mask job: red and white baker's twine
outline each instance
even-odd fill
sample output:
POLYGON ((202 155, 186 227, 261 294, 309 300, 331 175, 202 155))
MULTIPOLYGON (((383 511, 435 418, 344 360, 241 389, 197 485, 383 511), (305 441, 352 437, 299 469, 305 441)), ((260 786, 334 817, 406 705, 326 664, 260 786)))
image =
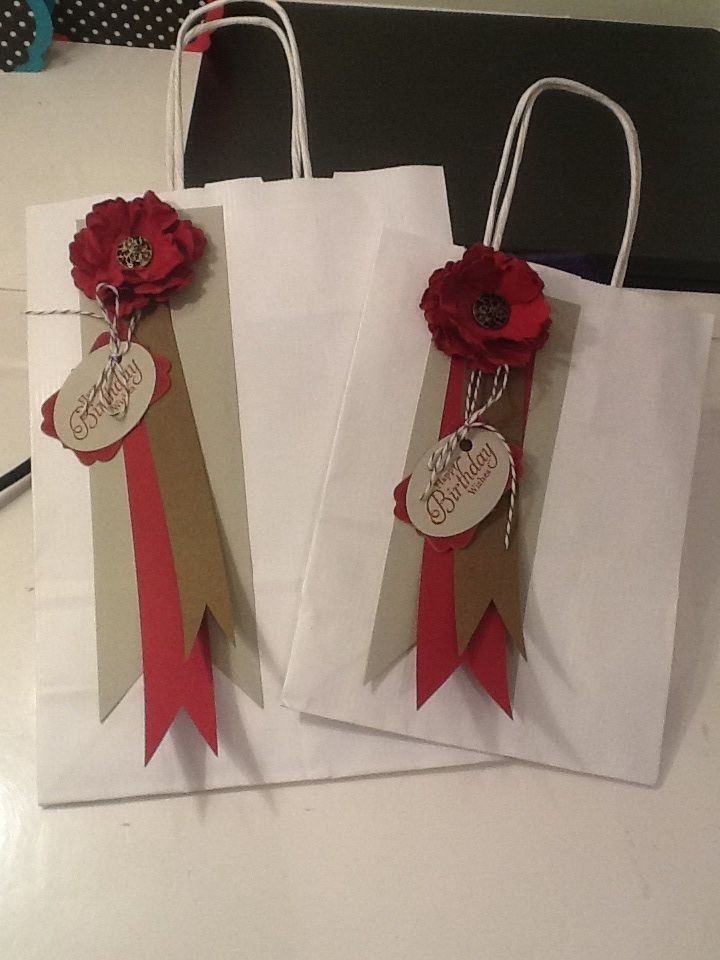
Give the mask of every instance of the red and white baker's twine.
POLYGON ((425 502, 431 494, 438 480, 449 464, 458 446, 468 435, 472 429, 479 427, 495 434, 501 441, 509 458, 510 468, 510 494, 505 537, 505 548, 509 549, 510 535, 517 491, 517 478, 515 462, 509 445, 501 432, 481 419, 488 409, 501 398, 507 386, 510 367, 504 365, 495 372, 492 388, 489 396, 483 405, 476 409, 477 399, 482 377, 481 371, 472 371, 468 383, 465 401, 465 422, 456 430, 447 436, 441 446, 434 450, 429 459, 427 465, 430 472, 430 477, 420 499, 425 502))
POLYGON ((103 314, 87 311, 71 309, 37 311, 33 310, 25 310, 26 315, 74 315, 104 320, 108 326, 110 335, 109 352, 107 359, 95 383, 83 400, 82 415, 86 414, 90 405, 115 375, 121 386, 121 405, 119 409, 109 408, 111 415, 121 420, 126 416, 130 394, 125 373, 121 366, 123 358, 129 349, 139 315, 134 314, 129 318, 127 337, 124 341, 118 333, 117 324, 119 312, 120 294, 116 287, 107 283, 99 283, 96 288, 96 300, 103 314), (114 299, 114 309, 111 313, 101 298, 101 293, 106 290, 111 291, 114 299))

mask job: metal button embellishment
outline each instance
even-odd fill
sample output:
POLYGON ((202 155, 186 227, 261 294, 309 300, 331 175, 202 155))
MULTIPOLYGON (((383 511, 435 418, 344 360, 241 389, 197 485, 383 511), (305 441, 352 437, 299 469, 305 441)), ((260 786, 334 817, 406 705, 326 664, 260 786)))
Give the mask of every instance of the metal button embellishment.
POLYGON ((497 330, 502 328, 508 323, 510 316, 510 308, 507 302, 497 294, 488 293, 480 296, 473 304, 473 315, 476 322, 481 328, 488 330, 497 330))
POLYGON ((125 239, 117 248, 117 258, 121 265, 128 269, 138 269, 148 266, 152 259, 153 253, 151 244, 142 236, 133 236, 125 239))

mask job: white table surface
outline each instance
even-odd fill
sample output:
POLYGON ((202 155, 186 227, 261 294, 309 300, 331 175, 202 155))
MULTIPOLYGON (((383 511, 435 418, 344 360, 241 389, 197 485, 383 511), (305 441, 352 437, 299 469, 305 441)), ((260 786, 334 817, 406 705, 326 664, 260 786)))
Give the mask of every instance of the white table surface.
MULTIPOLYGON (((689 522, 680 614, 661 781, 654 790, 518 764, 45 810, 37 808, 34 781, 34 694, 32 616, 31 504, 28 489, 0 500, 0 854, 0 957, 9 960, 341 960, 715 960, 720 953, 720 674, 717 639, 720 622, 720 468, 709 444, 720 432, 720 343, 714 343, 706 415, 689 522)), ((22 287, 22 209, 26 203, 163 183, 161 136, 162 93, 153 99, 167 72, 167 56, 157 51, 121 51, 144 98, 134 109, 140 132, 132 137, 132 166, 93 121, 87 128, 78 116, 98 118, 118 94, 118 75, 105 69, 107 49, 67 46, 41 77, 0 75, 3 134, 0 151, 0 288, 22 287)), ((0 472, 28 455, 23 295, 5 289, 0 297, 0 472)))

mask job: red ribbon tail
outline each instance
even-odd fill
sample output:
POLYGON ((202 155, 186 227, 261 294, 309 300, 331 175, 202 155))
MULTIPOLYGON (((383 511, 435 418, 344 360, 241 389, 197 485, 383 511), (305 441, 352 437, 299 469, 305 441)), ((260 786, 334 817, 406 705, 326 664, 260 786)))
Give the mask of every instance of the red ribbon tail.
POLYGON ((218 753, 217 727, 211 658, 206 624, 204 620, 190 655, 182 666, 174 665, 175 674, 171 682, 169 674, 156 670, 159 662, 153 662, 153 653, 147 650, 143 639, 143 656, 145 687, 145 765, 149 763, 180 711, 184 708, 200 734, 214 753, 218 753), (164 675, 168 682, 163 682, 164 675))
POLYGON ((145 425, 141 423, 125 437, 123 445, 137 578, 145 692, 145 763, 149 762, 181 709, 185 708, 199 732, 213 751, 218 753, 214 687, 207 626, 204 618, 190 655, 185 659, 183 621, 170 537, 149 438, 145 425))
POLYGON ((194 724, 212 751, 218 755, 217 719, 215 705, 213 674, 207 617, 204 617, 199 630, 196 641, 186 662, 185 667, 183 704, 194 724), (200 687, 201 695, 196 695, 196 687, 200 687), (197 662, 192 663, 194 657, 197 662))
POLYGON ((454 591, 454 559, 452 551, 439 553, 426 543, 423 550, 418 609, 416 661, 417 705, 418 709, 440 688, 462 662, 457 649, 454 591))
POLYGON ((512 719, 512 711, 508 679, 506 632, 505 626, 495 606, 491 603, 477 627, 463 656, 463 661, 481 686, 502 710, 512 719))

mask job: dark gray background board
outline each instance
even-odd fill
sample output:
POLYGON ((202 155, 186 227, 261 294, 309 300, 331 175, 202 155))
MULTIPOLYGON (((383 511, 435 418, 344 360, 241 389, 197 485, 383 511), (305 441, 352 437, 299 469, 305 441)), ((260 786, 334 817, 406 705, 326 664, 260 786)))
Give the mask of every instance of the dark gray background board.
MULTIPOLYGON (((710 30, 566 20, 291 3, 286 5, 297 35, 305 77, 310 144, 316 174, 410 163, 441 164, 445 167, 455 240, 465 245, 481 239, 491 186, 509 120, 517 98, 527 85, 545 75, 562 75, 590 84, 622 103, 638 127, 644 166, 643 197, 629 282, 637 285, 720 290, 720 33, 710 30)), ((622 234, 627 190, 624 137, 616 120, 599 105, 560 92, 541 96, 536 108, 504 247, 525 254, 536 251, 593 254, 604 277, 622 234)), ((288 138, 290 107, 287 72, 279 43, 268 31, 242 27, 219 30, 203 60, 186 154, 188 186, 241 176, 289 177, 288 138)))

